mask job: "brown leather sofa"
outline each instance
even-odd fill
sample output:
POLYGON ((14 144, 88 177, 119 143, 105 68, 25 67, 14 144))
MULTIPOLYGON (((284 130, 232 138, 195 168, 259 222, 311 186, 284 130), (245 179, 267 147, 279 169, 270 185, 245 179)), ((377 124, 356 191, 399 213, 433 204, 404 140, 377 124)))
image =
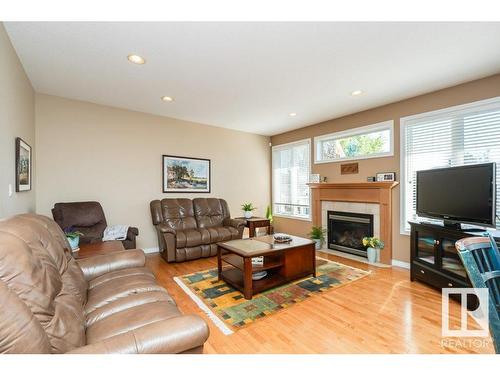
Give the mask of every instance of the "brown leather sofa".
MULTIPOLYGON (((71 227, 85 235, 80 238, 80 243, 91 243, 101 241, 107 224, 103 209, 99 202, 68 202, 66 203, 56 203, 52 211, 53 218, 59 225, 63 229, 71 227)), ((125 249, 136 249, 136 237, 139 233, 138 228, 133 227, 129 227, 126 239, 122 241, 123 245, 125 249)))
POLYGON ((227 202, 223 199, 212 198, 176 199, 170 199, 154 200, 150 202, 152 221, 157 231, 160 253, 167 262, 180 262, 217 255, 217 242, 225 241, 242 238, 245 220, 231 219, 227 202))
POLYGON ((56 223, 47 217, 31 214, 22 214, 0 222, 0 353, 200 353, 209 334, 207 324, 199 316, 182 314, 166 290, 157 284, 151 271, 145 267, 145 257, 142 250, 121 251, 78 260, 72 257, 66 237, 56 223))

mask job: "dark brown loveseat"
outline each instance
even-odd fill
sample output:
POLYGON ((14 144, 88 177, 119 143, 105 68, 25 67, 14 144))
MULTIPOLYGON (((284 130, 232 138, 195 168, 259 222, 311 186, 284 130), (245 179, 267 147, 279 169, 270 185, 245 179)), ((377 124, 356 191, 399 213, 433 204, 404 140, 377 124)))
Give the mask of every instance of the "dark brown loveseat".
MULTIPOLYGON (((52 210, 53 218, 63 230, 70 227, 81 232, 85 235, 79 239, 81 243, 91 243, 101 241, 107 225, 106 219, 100 202, 88 201, 90 202, 78 202, 56 203, 52 210)), ((129 227, 126 239, 122 241, 123 245, 125 249, 136 249, 136 238, 139 233, 138 228, 133 227, 129 227)))
POLYGON ((180 262, 217 255, 217 242, 225 241, 242 238, 245 222, 237 219, 231 219, 227 203, 224 199, 210 198, 197 198, 193 199, 167 199, 151 201, 150 206, 153 224, 157 230, 160 254, 168 262, 180 262))

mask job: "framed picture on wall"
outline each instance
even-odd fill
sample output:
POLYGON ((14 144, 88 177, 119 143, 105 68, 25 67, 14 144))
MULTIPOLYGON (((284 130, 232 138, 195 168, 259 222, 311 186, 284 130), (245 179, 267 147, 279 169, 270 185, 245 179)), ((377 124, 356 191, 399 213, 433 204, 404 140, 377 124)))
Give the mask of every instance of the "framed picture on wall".
POLYGON ((163 193, 210 193, 210 178, 211 174, 210 167, 210 159, 205 159, 186 157, 167 155, 163 155, 162 165, 163 181, 163 193))
POLYGON ((16 192, 28 191, 31 190, 31 178, 32 180, 31 171, 31 146, 30 146, 20 138, 18 137, 15 142, 15 154, 16 172, 16 192))

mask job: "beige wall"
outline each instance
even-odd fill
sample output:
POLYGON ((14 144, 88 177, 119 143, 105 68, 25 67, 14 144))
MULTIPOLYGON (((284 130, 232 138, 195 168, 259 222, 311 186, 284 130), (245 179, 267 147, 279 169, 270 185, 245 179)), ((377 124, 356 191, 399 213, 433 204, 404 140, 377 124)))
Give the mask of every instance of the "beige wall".
POLYGON ((157 240, 151 221, 149 202, 154 199, 169 197, 221 197, 227 200, 233 216, 241 216, 240 205, 246 201, 252 201, 259 209, 257 214, 263 214, 270 201, 270 158, 269 137, 262 136, 194 123, 41 94, 36 94, 36 107, 37 161, 38 165, 37 184, 37 212, 49 215, 54 203, 65 201, 98 200, 102 204, 109 224, 129 224, 139 227, 138 246, 144 248, 157 247, 157 240), (212 173, 212 192, 208 194, 162 194, 162 154, 167 154, 211 159, 212 173))
MULTIPOLYGON (((366 176, 374 176, 377 172, 396 171, 399 181, 400 161, 400 142, 399 119, 403 117, 493 97, 500 96, 500 74, 486 78, 391 104, 314 125, 271 137, 272 144, 277 145, 306 138, 311 138, 321 135, 389 120, 394 120, 395 130, 395 156, 389 157, 363 160, 359 160, 359 175, 340 175, 340 163, 312 164, 312 173, 317 173, 328 177, 328 182, 339 182, 366 181, 366 176)), ((399 260, 408 262, 410 258, 410 248, 409 237, 405 235, 400 235, 400 188, 398 187, 394 190, 393 203, 393 258, 399 260)), ((304 236, 310 230, 311 222, 279 218, 275 218, 275 230, 304 236)))
MULTIPOLYGON (((19 213, 35 211, 35 196, 34 187, 32 183, 32 191, 15 193, 15 137, 20 137, 32 147, 32 161, 34 162, 35 130, 34 109, 34 91, 12 46, 3 25, 0 22, 0 218, 19 213), (13 195, 8 197, 9 183, 12 187, 13 195)), ((33 163, 32 173, 35 174, 33 163)))

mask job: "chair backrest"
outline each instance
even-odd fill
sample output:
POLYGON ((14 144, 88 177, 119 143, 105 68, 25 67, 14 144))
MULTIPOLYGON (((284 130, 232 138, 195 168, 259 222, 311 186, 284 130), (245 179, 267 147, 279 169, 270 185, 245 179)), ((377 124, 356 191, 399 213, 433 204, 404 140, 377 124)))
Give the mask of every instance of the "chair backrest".
POLYGON ((199 228, 206 228, 222 226, 224 219, 229 218, 230 215, 227 203, 225 200, 216 198, 194 198, 193 201, 194 211, 197 223, 199 228))
POLYGON ((70 227, 83 233, 84 235, 81 240, 85 242, 95 239, 102 238, 105 229, 107 225, 106 219, 100 202, 90 201, 88 202, 74 202, 56 203, 52 210, 53 218, 63 230, 70 227))
POLYGON ((490 330, 495 346, 496 353, 500 353, 500 319, 499 315, 500 309, 500 253, 494 239, 491 237, 475 237, 467 238, 457 241, 456 247, 469 277, 474 288, 488 288, 489 294, 489 318, 490 330))
POLYGON ((150 206, 153 225, 157 225, 161 223, 165 224, 173 229, 177 230, 196 229, 197 225, 194 213, 192 200, 183 198, 175 199, 177 198, 166 198, 161 200, 154 200, 150 202, 150 206))
POLYGON ((24 214, 0 221, 0 353, 63 353, 86 344, 85 329, 84 306, 86 302, 88 285, 81 270, 71 255, 70 246, 62 231, 55 222, 46 217, 33 214, 24 214))

